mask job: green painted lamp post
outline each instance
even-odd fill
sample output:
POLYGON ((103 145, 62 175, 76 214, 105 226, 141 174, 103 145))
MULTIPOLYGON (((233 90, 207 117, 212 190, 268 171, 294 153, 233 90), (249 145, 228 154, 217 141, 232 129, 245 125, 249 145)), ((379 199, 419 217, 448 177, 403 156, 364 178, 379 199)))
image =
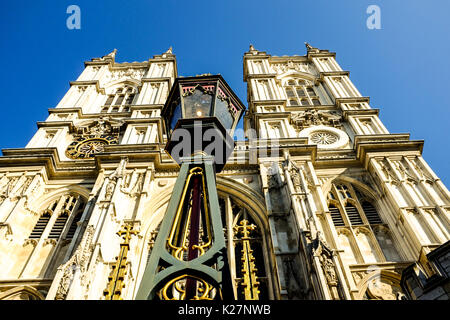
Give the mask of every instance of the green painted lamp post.
POLYGON ((181 167, 176 183, 141 282, 136 299, 185 300, 209 300, 234 299, 227 259, 227 253, 216 186, 216 173, 221 171, 234 148, 233 133, 244 111, 245 107, 220 75, 208 75, 195 77, 177 78, 170 92, 162 113, 168 137, 168 141, 165 149, 181 167))

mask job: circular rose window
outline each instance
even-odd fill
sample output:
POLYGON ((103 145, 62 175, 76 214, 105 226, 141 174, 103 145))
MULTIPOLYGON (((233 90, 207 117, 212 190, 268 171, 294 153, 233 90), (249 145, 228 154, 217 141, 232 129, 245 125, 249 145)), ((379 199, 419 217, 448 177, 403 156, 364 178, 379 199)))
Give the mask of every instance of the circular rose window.
POLYGON ((331 127, 321 125, 317 126, 310 127, 301 131, 299 135, 301 137, 309 137, 309 144, 316 144, 318 148, 323 149, 338 149, 348 147, 349 139, 347 135, 344 131, 331 127))
POLYGON ((329 145, 334 143, 338 141, 339 140, 339 136, 331 132, 323 131, 318 131, 313 133, 312 133, 310 137, 311 142, 312 142, 319 145, 329 145))

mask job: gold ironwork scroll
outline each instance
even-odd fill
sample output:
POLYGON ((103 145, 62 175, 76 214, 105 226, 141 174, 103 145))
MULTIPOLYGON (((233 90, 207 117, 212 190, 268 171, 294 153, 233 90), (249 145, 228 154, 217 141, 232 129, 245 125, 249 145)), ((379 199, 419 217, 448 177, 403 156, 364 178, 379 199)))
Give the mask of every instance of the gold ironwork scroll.
POLYGON ((122 300, 121 296, 122 290, 125 286, 124 279, 126 274, 127 262, 127 254, 129 250, 129 242, 132 235, 137 233, 130 224, 125 224, 122 228, 117 234, 122 237, 123 241, 120 245, 120 252, 116 259, 116 263, 112 267, 111 273, 108 278, 108 283, 107 287, 104 291, 105 300, 122 300))
POLYGON ((259 283, 257 275, 257 269, 255 265, 255 259, 253 255, 253 251, 250 244, 250 232, 257 228, 252 223, 250 226, 248 220, 245 219, 240 222, 240 226, 234 226, 235 233, 241 232, 242 247, 241 256, 243 278, 240 284, 243 288, 245 300, 259 300, 259 283))

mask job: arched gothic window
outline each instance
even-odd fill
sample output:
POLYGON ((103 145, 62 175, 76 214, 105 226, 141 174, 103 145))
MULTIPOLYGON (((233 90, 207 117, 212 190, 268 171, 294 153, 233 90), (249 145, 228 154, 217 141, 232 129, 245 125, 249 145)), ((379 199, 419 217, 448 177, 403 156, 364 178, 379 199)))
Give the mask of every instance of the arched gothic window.
POLYGON ((388 227, 382 220, 374 205, 374 201, 368 197, 362 192, 349 183, 345 182, 341 182, 333 184, 327 197, 329 210, 333 224, 340 239, 338 242, 342 245, 346 243, 345 248, 338 248, 345 251, 348 257, 355 257, 349 260, 353 264, 369 263, 389 261, 399 261, 400 257, 396 249, 388 227))
POLYGON ((131 111, 129 107, 133 102, 134 98, 137 92, 135 88, 128 86, 123 87, 118 87, 113 94, 109 94, 101 110, 102 113, 127 112, 131 111))
POLYGON ((38 239, 42 237, 42 235, 48 232, 47 238, 57 240, 63 237, 65 239, 72 239, 75 233, 77 226, 77 224, 81 218, 85 205, 84 200, 78 195, 64 195, 50 204, 44 211, 31 232, 29 239, 38 239), (52 219, 53 215, 57 215, 56 219, 52 219), (69 221, 70 225, 67 225, 69 221))
POLYGON ((298 80, 292 79, 288 80, 285 86, 285 90, 288 100, 290 106, 304 106, 321 105, 319 97, 313 85, 309 81, 300 79, 298 80))
MULTIPOLYGON (((228 259, 235 297, 240 300, 266 300, 270 298, 269 287, 272 285, 266 270, 270 270, 268 251, 265 238, 260 225, 256 220, 253 213, 251 212, 234 198, 228 195, 219 195, 219 203, 221 212, 221 216, 228 254, 228 259), (253 273, 254 276, 251 281, 256 279, 256 283, 251 283, 250 288, 244 285, 244 278, 249 279, 249 273, 253 273), (249 226, 249 237, 243 237, 242 227, 245 225, 249 226), (248 268, 250 262, 254 262, 254 267, 248 268), (246 271, 244 265, 247 261, 246 271)), ((151 232, 148 241, 148 246, 149 250, 146 258, 147 262, 150 260, 151 252, 159 230, 159 225, 155 230, 151 232)))
POLYGON ((40 217, 33 229, 29 237, 31 239, 39 239, 42 235, 48 223, 51 216, 46 210, 40 217))
POLYGON ((261 227, 255 219, 252 212, 238 202, 238 200, 228 195, 224 195, 219 197, 219 203, 221 210, 222 220, 228 251, 228 256, 233 284, 233 289, 238 300, 264 300, 269 299, 269 288, 270 282, 266 270, 271 270, 268 266, 268 252, 261 227), (256 296, 251 290, 247 290, 244 285, 244 278, 248 275, 244 268, 244 264, 250 262, 247 260, 253 258, 255 268, 254 272, 257 280, 258 293, 256 296), (242 229, 243 225, 253 226, 248 239, 251 252, 251 256, 246 252, 243 237, 242 229))

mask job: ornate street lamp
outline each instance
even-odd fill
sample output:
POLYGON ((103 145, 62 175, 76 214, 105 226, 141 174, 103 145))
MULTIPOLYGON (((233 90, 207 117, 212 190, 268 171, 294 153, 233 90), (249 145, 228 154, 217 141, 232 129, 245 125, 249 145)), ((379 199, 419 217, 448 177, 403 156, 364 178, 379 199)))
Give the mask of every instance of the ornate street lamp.
POLYGON ((220 75, 208 75, 195 77, 177 78, 170 92, 162 113, 168 138, 165 149, 181 167, 164 217, 162 222, 136 297, 138 299, 197 300, 234 299, 227 259, 227 253, 216 186, 215 173, 221 171, 234 148, 233 133, 244 111, 245 107, 220 75))

